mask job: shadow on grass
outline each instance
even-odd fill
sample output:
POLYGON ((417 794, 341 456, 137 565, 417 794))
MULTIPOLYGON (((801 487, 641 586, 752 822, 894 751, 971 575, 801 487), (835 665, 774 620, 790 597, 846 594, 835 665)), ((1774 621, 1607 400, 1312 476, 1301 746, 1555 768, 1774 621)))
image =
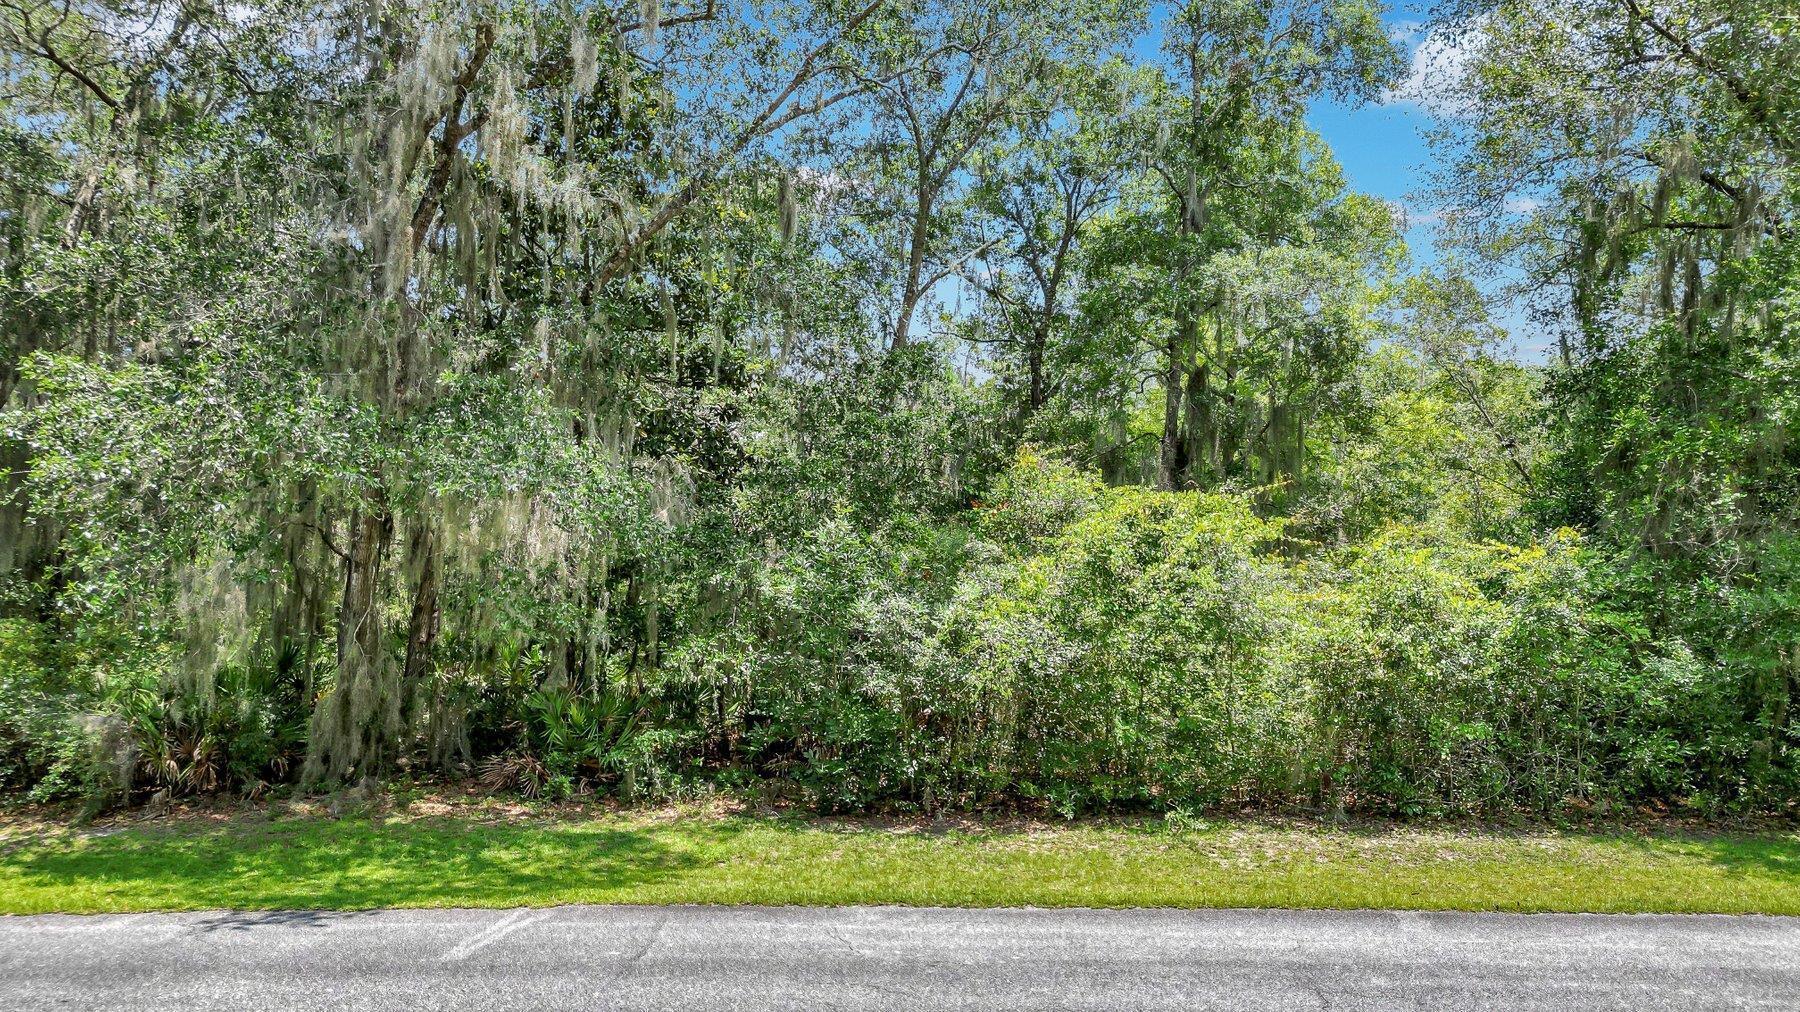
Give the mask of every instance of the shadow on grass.
POLYGON ((736 830, 721 824, 696 841, 691 831, 676 840, 654 827, 616 828, 585 824, 554 826, 422 821, 380 824, 350 819, 339 821, 301 821, 215 828, 203 832, 140 830, 84 841, 49 841, 8 856, 2 869, 16 886, 63 895, 86 894, 142 907, 255 909, 284 908, 362 909, 387 906, 478 905, 559 902, 578 893, 588 896, 666 881, 704 864, 710 843, 723 843, 736 830))
POLYGON ((1686 853, 1696 853, 1713 865, 1731 875, 1755 876, 1775 880, 1786 886, 1800 886, 1800 837, 1793 834, 1742 836, 1698 834, 1672 838, 1649 838, 1646 843, 1674 844, 1686 853))

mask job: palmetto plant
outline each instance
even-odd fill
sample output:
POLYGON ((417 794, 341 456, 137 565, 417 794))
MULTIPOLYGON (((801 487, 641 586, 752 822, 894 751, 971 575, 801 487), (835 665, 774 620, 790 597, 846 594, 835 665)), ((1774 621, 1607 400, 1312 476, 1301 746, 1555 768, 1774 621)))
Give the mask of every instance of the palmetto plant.
POLYGON ((166 787, 175 795, 208 794, 241 788, 258 795, 272 782, 284 780, 305 750, 305 689, 299 654, 285 647, 262 661, 221 672, 207 694, 194 687, 160 692, 141 690, 124 695, 117 701, 130 728, 137 758, 135 778, 137 787, 166 787))
POLYGON ((525 732, 520 747, 487 760, 481 766, 479 781, 489 790, 513 790, 527 797, 563 793, 608 781, 625 770, 638 729, 640 714, 619 695, 610 691, 588 696, 557 689, 542 689, 525 699, 525 732))
POLYGON ((550 779, 550 772, 537 757, 528 751, 514 750, 486 758, 480 765, 477 779, 483 789, 493 793, 513 792, 531 800, 540 797, 550 779))

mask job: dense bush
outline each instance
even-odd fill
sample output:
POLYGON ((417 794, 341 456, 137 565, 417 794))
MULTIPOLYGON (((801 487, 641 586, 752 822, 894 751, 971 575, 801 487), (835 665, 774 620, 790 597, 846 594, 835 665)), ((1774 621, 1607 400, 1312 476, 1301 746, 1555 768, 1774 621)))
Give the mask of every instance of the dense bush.
MULTIPOLYGON (((700 635, 673 638, 659 681, 641 688, 504 690, 495 709, 471 708, 485 755, 477 769, 486 787, 554 798, 596 790, 655 797, 709 782, 787 790, 821 810, 1020 804, 1070 814, 1123 807, 1159 810, 1238 804, 1323 806, 1408 815, 1550 810, 1597 803, 1780 804, 1796 777, 1786 717, 1754 702, 1758 686, 1792 656, 1785 644, 1746 634, 1739 655, 1708 660, 1680 638, 1654 639, 1611 561, 1566 529, 1524 547, 1468 540, 1437 526, 1391 525, 1363 542, 1324 548, 1289 536, 1283 521, 1259 516, 1253 496, 1108 487, 1095 476, 1027 453, 970 514, 944 526, 868 533, 826 517, 758 574, 747 604, 700 635)), ((303 753, 307 689, 291 652, 270 665, 231 669, 203 694, 148 681, 71 680, 43 628, 11 620, 0 660, 9 706, 3 726, 7 784, 43 799, 97 790, 96 737, 104 726, 79 715, 109 713, 128 725, 136 791, 258 790, 287 778, 303 753)), ((1751 587, 1718 603, 1746 633, 1790 621, 1792 601, 1751 587)))
POLYGON ((175 796, 239 790, 254 795, 291 778, 303 756, 309 698, 292 651, 286 651, 266 667, 228 667, 200 685, 182 676, 178 652, 117 633, 86 645, 56 638, 46 625, 14 619, 0 622, 0 696, 9 702, 0 715, 0 783, 40 802, 80 797, 98 805, 164 789, 175 796))
POLYGON ((1363 544, 1317 551, 1284 539, 1279 524, 1256 518, 1247 498, 1103 488, 1089 478, 1027 460, 1008 483, 1017 498, 984 517, 984 529, 1016 539, 994 564, 973 567, 946 627, 946 649, 986 698, 989 739, 977 751, 1007 765, 999 774, 1018 795, 1047 797, 1065 811, 1123 803, 1153 806, 1309 802, 1407 814, 1557 809, 1570 803, 1763 800, 1781 797, 1791 760, 1755 789, 1718 760, 1735 737, 1753 733, 1757 723, 1732 706, 1731 667, 1705 665, 1682 641, 1655 642, 1598 576, 1612 567, 1566 529, 1525 548, 1467 541, 1438 528, 1392 527, 1363 544))
POLYGON ((93 693, 70 683, 56 662, 54 645, 48 630, 38 624, 15 620, 0 620, 0 698, 7 701, 0 709, 0 788, 23 792, 35 801, 84 794, 90 787, 90 738, 80 721, 80 714, 93 693))

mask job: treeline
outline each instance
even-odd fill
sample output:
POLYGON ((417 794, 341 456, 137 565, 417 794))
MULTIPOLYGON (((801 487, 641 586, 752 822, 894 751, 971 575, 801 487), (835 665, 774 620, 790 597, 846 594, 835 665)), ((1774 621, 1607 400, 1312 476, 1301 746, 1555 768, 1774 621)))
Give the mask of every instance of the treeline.
POLYGON ((1788 432, 1800 408, 1800 166, 1799 28, 1775 0, 1471 2, 1442 10, 1421 51, 1454 57, 1410 70, 1378 3, 937 0, 616 7, 585 2, 108 3, 0 5, 0 455, 0 786, 36 800, 324 789, 373 777, 460 776, 525 796, 681 797, 719 789, 764 791, 830 810, 1014 806, 1053 812, 1293 805, 1411 815, 1647 807, 1786 812, 1800 791, 1800 449, 1788 432), (1397 208, 1354 191, 1304 115, 1313 100, 1372 101, 1426 86, 1441 113, 1443 269, 1417 268, 1397 208), (1509 297, 1550 360, 1526 365, 1490 316, 1493 296, 1509 297))

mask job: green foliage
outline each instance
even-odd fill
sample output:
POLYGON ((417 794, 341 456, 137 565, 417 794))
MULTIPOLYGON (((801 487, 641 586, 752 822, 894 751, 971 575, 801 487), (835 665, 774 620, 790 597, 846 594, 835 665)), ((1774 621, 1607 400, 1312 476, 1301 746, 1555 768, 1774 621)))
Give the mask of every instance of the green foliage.
POLYGON ((1002 486, 1012 492, 982 528, 1011 542, 996 565, 972 569, 946 627, 945 649, 964 660, 970 681, 990 696, 986 725, 1006 728, 981 749, 1024 794, 1044 796, 1066 812, 1123 803, 1157 807, 1302 801, 1410 814, 1558 809, 1570 803, 1672 801, 1756 803, 1793 774, 1786 744, 1762 752, 1785 757, 1752 779, 1726 774, 1732 742, 1757 726, 1731 714, 1731 669, 1707 671, 1684 640, 1654 638, 1630 603, 1604 581, 1611 562, 1566 529, 1524 548, 1473 540, 1444 525, 1387 527, 1361 545, 1297 555, 1281 524, 1258 519, 1248 499, 1104 488, 1090 479, 1027 457, 1002 486))
POLYGON ((400 774, 475 775, 497 792, 678 798, 724 787, 792 796, 822 811, 1016 806, 1055 812, 1294 805, 1415 815, 1635 805, 1777 812, 1800 794, 1800 356, 1794 93, 1783 85, 1798 36, 1772 0, 1577 1, 1550 23, 1526 0, 1454 5, 1437 29, 1464 41, 1441 236, 1477 269, 1502 259, 1557 347, 1548 366, 1518 361, 1478 273, 1412 271, 1395 207, 1355 191, 1305 113, 1316 97, 1374 98, 1398 77, 1400 50, 1367 0, 1045 5, 1006 0, 714 7, 652 26, 600 4, 412 5, 371 20, 362 3, 191 5, 147 28, 102 2, 0 10, 0 789, 43 800, 308 789, 400 774))
POLYGON ((136 732, 128 716, 133 706, 150 695, 161 680, 160 667, 168 662, 168 652, 114 626, 73 622, 72 632, 51 623, 11 618, 0 620, 0 698, 7 701, 0 714, 0 784, 37 802, 85 798, 92 805, 129 798, 136 783, 140 755, 136 732))
POLYGON ((222 670, 208 686, 147 684, 118 699, 119 716, 132 730, 136 760, 135 790, 166 788, 173 796, 238 792, 258 798, 271 786, 290 780, 304 758, 310 698, 301 652, 290 645, 274 656, 222 670))
POLYGON ((526 697, 522 704, 523 731, 519 748, 484 761, 479 779, 488 790, 513 790, 528 798, 560 799, 591 792, 595 786, 622 780, 629 795, 640 753, 637 741, 639 717, 617 694, 608 693, 591 698, 555 689, 541 689, 526 697))
POLYGON ((0 710, 0 786, 11 791, 27 791, 33 800, 45 800, 85 793, 88 741, 76 719, 84 694, 56 671, 53 642, 48 631, 35 623, 8 618, 0 621, 0 698, 7 702, 0 710))
POLYGON ((1240 791, 1273 794, 1261 777, 1283 778, 1288 765, 1279 709, 1288 698, 1259 648, 1280 620, 1277 569, 1267 557, 1281 526, 1255 517, 1247 499, 1108 488, 1028 457, 1008 481, 1012 496, 993 505, 983 528, 1003 537, 1021 529, 1023 516, 1057 524, 1002 547, 998 564, 971 572, 946 625, 947 649, 960 658, 985 697, 993 738, 983 751, 1025 795, 1042 797, 1066 813, 1117 804, 1217 803, 1240 791), (1046 500, 1056 501, 1062 516, 1041 509, 1046 500))

